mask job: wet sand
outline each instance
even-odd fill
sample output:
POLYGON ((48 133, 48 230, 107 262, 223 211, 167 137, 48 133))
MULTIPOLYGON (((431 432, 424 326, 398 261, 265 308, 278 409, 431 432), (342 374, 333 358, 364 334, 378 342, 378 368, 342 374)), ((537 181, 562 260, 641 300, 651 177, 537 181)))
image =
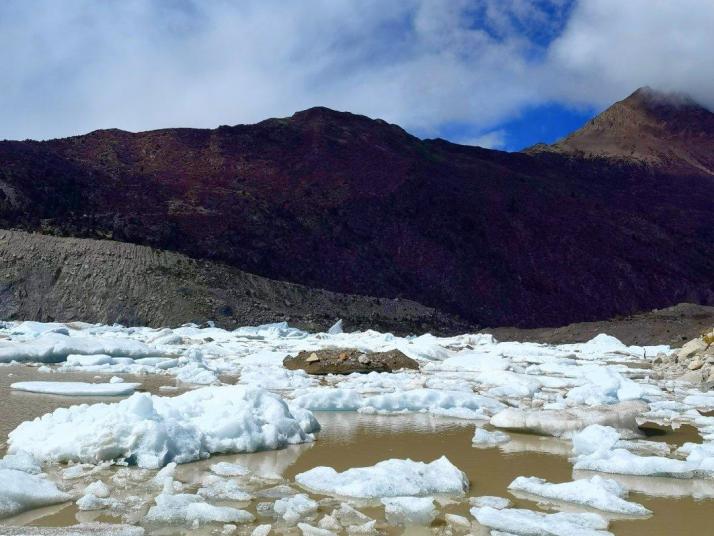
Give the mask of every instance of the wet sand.
MULTIPOLYGON (((513 497, 507 490, 508 484, 518 476, 539 476, 555 483, 573 479, 572 466, 568 460, 570 442, 528 435, 511 434, 513 440, 501 448, 478 449, 471 446, 475 422, 420 414, 393 416, 366 415, 349 412, 315 412, 323 428, 315 443, 295 446, 282 450, 247 454, 219 456, 178 467, 177 477, 184 482, 193 481, 212 464, 221 461, 241 462, 259 476, 280 475, 290 481, 299 473, 319 465, 329 465, 341 471, 352 467, 370 465, 389 458, 407 458, 428 462, 445 455, 469 476, 472 485, 467 496, 492 495, 507 497, 516 505, 546 511, 557 511, 551 506, 539 505, 537 500, 513 497)), ((710 534, 714 523, 714 499, 694 500, 692 494, 714 496, 714 481, 626 477, 603 475, 617 479, 639 491, 630 494, 630 500, 640 502, 655 513, 649 518, 614 519, 609 530, 620 536, 669 536, 677 534, 710 534)), ((52 409, 79 403, 116 401, 121 397, 66 397, 10 392, 9 383, 31 379, 91 381, 94 376, 85 374, 43 374, 30 367, 19 366, 0 368, 0 422, 2 438, 22 420, 30 419, 52 409)), ((66 526, 82 521, 121 522, 100 512, 79 512, 73 502, 23 513, 3 523, 43 526, 66 526)), ((680 444, 686 440, 696 440, 696 432, 691 427, 649 437, 654 440, 680 444)), ((172 376, 126 377, 127 381, 142 381, 144 389, 157 393, 159 385, 173 384, 172 376)), ((468 512, 468 502, 463 500, 441 507, 435 526, 443 524, 443 512, 457 513, 472 518, 468 512)), ((166 527, 146 533, 159 535, 211 533, 213 526, 199 532, 181 527, 166 527)), ((373 517, 383 519, 383 507, 365 503, 360 510, 373 517)), ((588 511, 582 508, 561 504, 559 508, 571 511, 588 511)), ((389 534, 402 534, 405 529, 389 528, 389 534)), ((408 529, 409 533, 430 533, 423 529, 408 529)), ((246 508, 254 513, 256 501, 246 508)), ((258 522, 271 522, 264 518, 258 522)), ((576 476, 591 476, 583 473, 576 476)))

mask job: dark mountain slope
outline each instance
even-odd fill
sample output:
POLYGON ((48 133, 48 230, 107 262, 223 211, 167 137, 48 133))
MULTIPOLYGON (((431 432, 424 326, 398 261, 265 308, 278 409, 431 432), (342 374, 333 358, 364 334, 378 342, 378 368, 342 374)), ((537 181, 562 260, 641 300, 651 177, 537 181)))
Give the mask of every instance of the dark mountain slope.
POLYGON ((341 294, 263 278, 220 263, 191 259, 183 255, 114 241, 45 236, 17 231, 0 230, 0 319, 32 319, 43 321, 80 321, 152 326, 176 326, 188 322, 204 323, 211 320, 221 327, 232 328, 248 325, 287 321, 293 326, 312 331, 325 331, 339 318, 344 320, 345 329, 377 329, 402 334, 425 332, 450 333, 474 330, 473 325, 408 300, 393 300, 341 294))
POLYGON ((604 318, 682 302, 714 302, 714 212, 711 205, 714 177, 697 166, 660 167, 634 159, 586 158, 551 151, 534 154, 511 154, 412 137, 396 126, 364 117, 315 107, 288 118, 213 130, 171 129, 134 134, 113 130, 46 142, 1 142, 0 152, 0 225, 65 235, 109 238, 182 252, 196 258, 218 260, 250 272, 336 291, 388 297, 403 296, 485 325, 541 326, 604 318))

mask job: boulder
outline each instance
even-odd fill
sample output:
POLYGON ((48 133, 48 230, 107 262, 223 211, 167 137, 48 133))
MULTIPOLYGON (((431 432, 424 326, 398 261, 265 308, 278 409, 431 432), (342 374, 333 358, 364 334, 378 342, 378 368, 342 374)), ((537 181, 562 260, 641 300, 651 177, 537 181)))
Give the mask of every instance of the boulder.
POLYGON ((683 345, 683 347, 676 352, 678 359, 685 359, 702 352, 707 349, 708 345, 702 338, 697 338, 690 341, 683 345))
POLYGON ((366 353, 356 349, 324 349, 313 351, 303 351, 294 356, 289 356, 284 359, 283 364, 286 368, 292 370, 301 369, 310 374, 320 375, 331 374, 341 374, 379 372, 391 372, 402 369, 410 369, 419 370, 419 363, 398 350, 392 350, 385 352, 366 353))
POLYGON ((688 365, 689 370, 697 370, 701 368, 704 364, 704 363, 700 358, 696 358, 691 361, 688 365))

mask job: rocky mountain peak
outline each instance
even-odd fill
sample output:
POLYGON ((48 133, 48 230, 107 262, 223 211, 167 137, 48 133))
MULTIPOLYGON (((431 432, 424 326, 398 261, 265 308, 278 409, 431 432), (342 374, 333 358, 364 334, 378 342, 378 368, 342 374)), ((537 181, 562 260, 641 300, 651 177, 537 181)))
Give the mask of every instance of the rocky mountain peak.
POLYGON ((662 92, 643 86, 626 98, 614 104, 586 123, 583 127, 552 145, 541 145, 533 147, 529 152, 553 151, 587 157, 603 157, 630 160, 674 171, 714 175, 714 114, 686 94, 662 92))

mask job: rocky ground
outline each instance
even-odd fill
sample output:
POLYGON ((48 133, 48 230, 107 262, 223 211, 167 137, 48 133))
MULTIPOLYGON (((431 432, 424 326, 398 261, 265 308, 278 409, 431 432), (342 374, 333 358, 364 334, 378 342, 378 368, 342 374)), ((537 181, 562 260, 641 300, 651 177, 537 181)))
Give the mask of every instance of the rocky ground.
POLYGON ((694 383, 702 383, 707 390, 714 388, 714 329, 712 329, 689 341, 674 353, 657 356, 654 363, 656 371, 668 378, 676 378, 694 383))
POLYGON ((256 276, 216 262, 195 260, 183 255, 112 241, 57 237, 0 229, 0 318, 7 320, 70 321, 74 320, 125 325, 176 326, 189 322, 202 323, 212 321, 225 328, 285 321, 293 326, 314 331, 326 331, 337 319, 343 319, 347 330, 378 329, 401 334, 419 332, 449 333, 473 331, 475 326, 415 302, 336 293, 256 276))
POLYGON ((685 303, 630 316, 594 322, 573 323, 563 327, 551 328, 521 329, 508 327, 486 328, 481 331, 493 334, 499 340, 531 341, 552 344, 561 344, 587 341, 600 333, 606 333, 615 336, 627 345, 665 344, 675 347, 680 347, 686 342, 697 337, 714 326, 714 307, 685 303))

